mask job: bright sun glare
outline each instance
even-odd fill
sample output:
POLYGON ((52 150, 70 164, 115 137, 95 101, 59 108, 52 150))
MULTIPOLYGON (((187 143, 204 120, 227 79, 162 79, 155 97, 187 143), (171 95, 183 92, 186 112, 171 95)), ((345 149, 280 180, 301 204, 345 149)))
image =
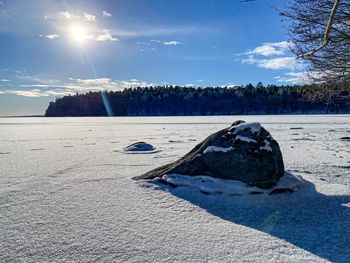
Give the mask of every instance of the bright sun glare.
POLYGON ((80 43, 82 43, 85 39, 86 41, 87 36, 86 31, 84 28, 79 25, 76 25, 71 28, 71 33, 74 40, 80 43))

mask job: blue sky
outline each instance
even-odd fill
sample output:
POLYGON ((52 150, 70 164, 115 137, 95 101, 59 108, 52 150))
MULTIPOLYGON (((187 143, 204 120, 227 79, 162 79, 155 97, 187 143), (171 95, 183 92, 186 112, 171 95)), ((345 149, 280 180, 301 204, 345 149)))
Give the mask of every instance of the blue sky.
POLYGON ((58 97, 77 92, 85 92, 91 90, 118 90, 126 87, 165 84, 171 85, 205 86, 238 85, 262 81, 265 84, 293 84, 301 81, 305 69, 289 51, 290 44, 285 26, 272 6, 280 7, 286 1, 270 0, 260 0, 244 3, 239 0, 119 0, 112 1, 98 0, 70 1, 0 0, 0 116, 13 115, 43 114, 49 102, 58 97))

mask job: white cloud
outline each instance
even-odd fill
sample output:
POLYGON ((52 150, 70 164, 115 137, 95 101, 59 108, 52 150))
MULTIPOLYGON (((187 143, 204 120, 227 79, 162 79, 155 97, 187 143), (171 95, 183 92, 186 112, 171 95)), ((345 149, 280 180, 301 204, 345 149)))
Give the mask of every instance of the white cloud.
POLYGON ((184 43, 177 41, 174 40, 170 41, 164 41, 156 39, 152 39, 148 41, 138 41, 137 44, 142 45, 154 45, 152 44, 158 45, 156 44, 163 45, 174 45, 174 46, 178 45, 182 45, 184 43))
POLYGON ((255 48, 244 53, 244 54, 249 55, 257 55, 268 56, 279 55, 283 55, 289 50, 291 46, 290 42, 286 41, 282 41, 282 42, 267 43, 263 43, 262 45, 255 48))
POLYGON ((152 86, 156 85, 154 83, 150 83, 143 81, 142 81, 135 79, 131 79, 126 81, 121 81, 118 83, 119 89, 129 88, 134 87, 139 87, 152 86))
POLYGON ((10 80, 6 79, 1 79, 0 81, 3 82, 10 82, 10 80))
POLYGON ((102 15, 104 18, 107 17, 111 17, 112 15, 112 14, 106 11, 102 11, 102 15))
POLYGON ((270 69, 275 69, 273 70, 282 69, 294 69, 298 67, 299 66, 297 62, 295 57, 278 57, 280 58, 267 59, 259 60, 256 62, 258 66, 263 68, 270 69))
MULTIPOLYGON (((90 91, 94 91, 98 92, 103 91, 113 91, 122 90, 126 88, 151 86, 155 86, 158 84, 140 80, 135 78, 124 80, 114 80, 111 78, 106 77, 100 78, 83 79, 70 77, 65 81, 56 80, 47 78, 42 78, 35 76, 29 76, 27 75, 22 79, 28 82, 20 85, 16 85, 19 89, 11 87, 7 90, 2 91, 3 94, 13 94, 18 96, 33 97, 46 97, 50 96, 59 97, 71 94, 72 95, 78 93, 85 93, 90 91)), ((196 85, 192 83, 189 83, 184 86, 191 87, 196 85)), ((233 85, 233 83, 229 83, 229 85, 233 85)), ((163 83, 165 86, 167 83, 163 83)))
POLYGON ((52 40, 57 38, 60 36, 57 34, 48 34, 50 35, 46 35, 45 37, 52 40))
POLYGON ((62 11, 57 14, 61 16, 62 16, 66 19, 69 20, 80 19, 80 16, 74 14, 68 11, 62 11))
POLYGON ((274 78, 278 81, 276 82, 278 82, 294 84, 307 84, 314 83, 316 78, 317 79, 318 79, 325 75, 325 73, 323 73, 315 71, 303 71, 301 72, 290 72, 286 73, 282 76, 278 76, 274 78))
POLYGON ((259 59, 251 55, 246 58, 239 60, 243 63, 252 65, 254 64, 261 68, 277 70, 282 69, 291 69, 302 68, 303 64, 300 62, 294 57, 280 57, 268 59, 259 59))
POLYGON ((134 79, 119 81, 112 80, 111 78, 107 78, 85 79, 80 79, 70 78, 68 79, 72 82, 67 84, 66 83, 66 87, 73 90, 78 91, 91 91, 89 90, 99 91, 108 90, 106 91, 116 90, 120 90, 126 88, 141 86, 147 86, 154 85, 153 83, 149 83, 141 80, 134 79))
POLYGON ((222 88, 226 87, 229 88, 233 88, 238 87, 240 86, 234 83, 230 82, 230 83, 222 85, 219 86, 222 88))
POLYGON ((255 65, 261 68, 276 70, 285 69, 299 69, 304 67, 304 64, 296 59, 296 57, 287 55, 291 46, 291 43, 287 41, 283 41, 279 42, 270 43, 272 42, 262 44, 262 45, 257 47, 242 54, 236 54, 240 56, 245 54, 245 58, 237 59, 239 61, 246 64, 255 65))
POLYGON ((2 93, 14 94, 19 96, 30 97, 37 97, 50 96, 45 94, 44 94, 38 89, 34 89, 30 90, 7 90, 2 93))
POLYGON ((103 32, 95 35, 92 35, 88 36, 88 39, 92 39, 92 40, 104 42, 105 41, 119 41, 118 39, 110 34, 109 30, 105 29, 104 29, 101 31, 103 32))
POLYGON ((258 62, 259 60, 255 58, 251 55, 246 58, 241 60, 242 63, 249 64, 254 64, 258 62))
POLYGON ((85 13, 84 14, 84 18, 86 21, 95 22, 96 20, 96 16, 91 14, 85 13))
POLYGON ((178 41, 166 41, 168 42, 163 42, 163 45, 176 45, 174 46, 178 45, 181 45, 182 43, 178 41))

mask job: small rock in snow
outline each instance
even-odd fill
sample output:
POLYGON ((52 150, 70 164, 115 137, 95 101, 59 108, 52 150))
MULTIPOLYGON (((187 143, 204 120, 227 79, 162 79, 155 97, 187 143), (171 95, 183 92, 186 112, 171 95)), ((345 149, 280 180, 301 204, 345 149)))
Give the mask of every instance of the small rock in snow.
POLYGON ((152 153, 157 152, 156 148, 152 145, 145 142, 136 142, 124 148, 123 147, 123 152, 126 153, 152 153))

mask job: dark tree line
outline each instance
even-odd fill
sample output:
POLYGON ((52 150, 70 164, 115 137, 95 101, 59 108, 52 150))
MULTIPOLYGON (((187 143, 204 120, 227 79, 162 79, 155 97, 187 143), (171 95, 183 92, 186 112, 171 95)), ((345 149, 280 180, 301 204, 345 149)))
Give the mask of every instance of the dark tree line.
POLYGON ((46 116, 107 116, 107 111, 103 102, 102 95, 109 100, 109 103, 114 116, 163 116, 167 115, 171 116, 182 115, 226 115, 249 114, 269 114, 312 113, 346 113, 350 112, 350 106, 346 102, 337 99, 337 96, 327 97, 313 97, 314 91, 320 88, 316 85, 312 86, 279 86, 273 85, 263 86, 261 82, 255 86, 248 84, 249 85, 234 88, 222 87, 192 88, 176 86, 165 86, 128 88, 122 91, 100 92, 92 92, 67 96, 61 98, 57 98, 55 102, 50 102, 46 112, 46 116))

